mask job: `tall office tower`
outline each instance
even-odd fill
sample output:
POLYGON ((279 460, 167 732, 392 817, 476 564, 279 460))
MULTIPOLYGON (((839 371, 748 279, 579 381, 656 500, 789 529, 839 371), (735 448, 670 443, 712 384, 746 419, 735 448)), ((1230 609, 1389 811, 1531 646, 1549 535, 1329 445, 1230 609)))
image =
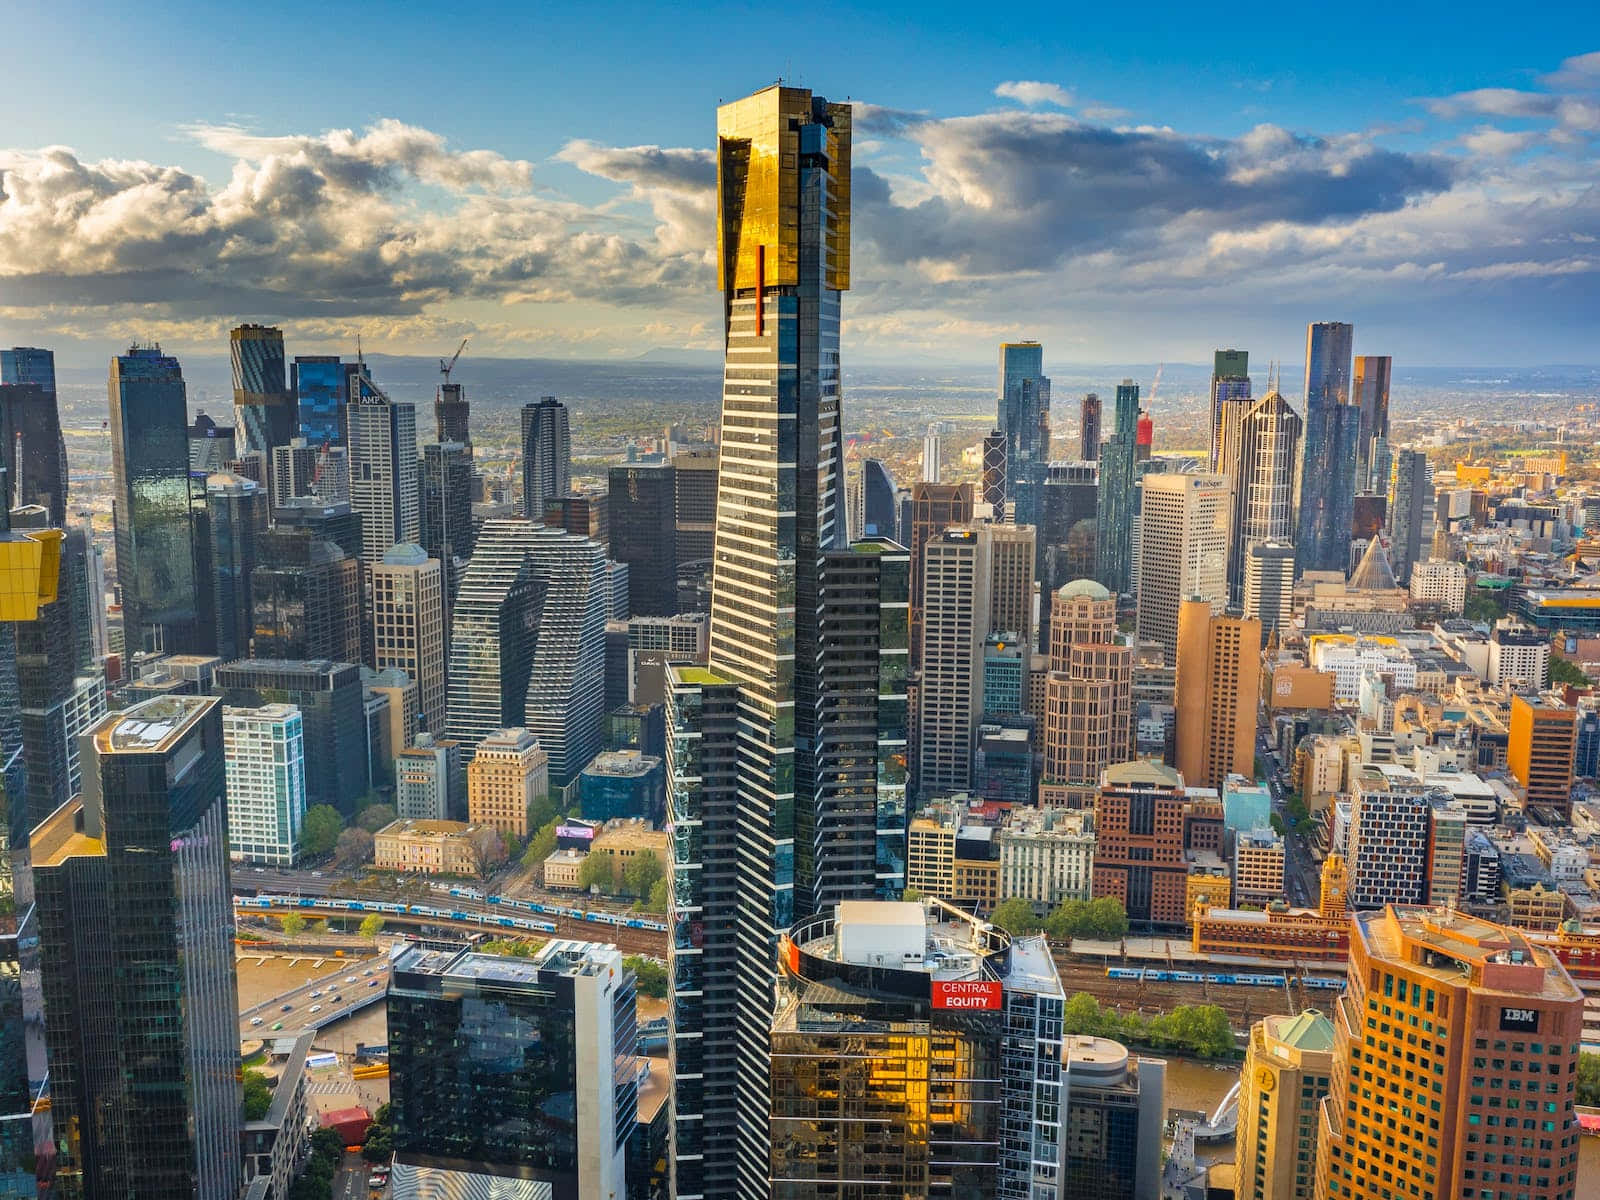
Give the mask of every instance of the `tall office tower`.
POLYGON ((1042 936, 1012 938, 956 908, 933 902, 848 902, 797 926, 782 942, 777 1010, 770 1020, 770 1168, 762 1195, 791 1198, 848 1195, 1064 1198, 1063 1151, 1069 1142, 1068 1093, 1060 1022, 1065 993, 1042 936))
POLYGON ((472 514, 472 450, 470 444, 448 442, 425 444, 420 463, 420 544, 430 557, 439 560, 444 572, 446 623, 466 562, 471 558, 474 542, 472 514))
POLYGON ((1099 460, 1102 435, 1102 406, 1098 393, 1086 393, 1081 403, 1080 412, 1080 461, 1095 462, 1099 460))
POLYGON ((863 460, 862 469, 863 489, 863 514, 862 537, 899 542, 898 519, 898 490, 885 464, 878 460, 869 458, 863 460))
POLYGON ((296 706, 278 703, 255 708, 223 707, 222 727, 226 764, 227 812, 229 854, 232 859, 266 866, 292 867, 296 862, 306 807, 306 765, 302 715, 296 706))
POLYGON ((998 425, 1005 437, 1007 482, 1005 498, 1013 504, 1017 524, 1038 525, 1043 485, 1050 457, 1050 380, 1042 373, 1042 346, 1033 340, 1006 344, 1000 346, 998 425))
POLYGON ((1062 1091, 1067 1099, 1062 1114, 1064 1157, 1061 1190, 1035 1182, 1035 1194, 1077 1198, 1142 1197, 1159 1195, 1165 1106, 1165 1060, 1133 1057, 1121 1043, 1098 1036, 1070 1035, 1063 1040, 1061 1059, 1062 1091))
POLYGON ((1380 908, 1389 904, 1415 904, 1427 900, 1428 855, 1431 803, 1420 782, 1410 773, 1402 771, 1391 775, 1373 766, 1362 767, 1354 783, 1350 822, 1347 835, 1350 876, 1349 904, 1358 909, 1380 908))
POLYGON ((510 728, 494 732, 479 742, 467 769, 468 820, 523 839, 533 832, 528 826, 529 805, 549 797, 549 759, 535 735, 525 728, 510 728))
POLYGON ((1299 489, 1300 443, 1304 423, 1275 387, 1267 395, 1247 406, 1237 422, 1237 460, 1230 464, 1230 479, 1234 488, 1230 528, 1230 593, 1236 598, 1242 594, 1243 561, 1250 546, 1260 541, 1290 542, 1296 531, 1295 506, 1299 489))
POLYGON ((1565 819, 1571 814, 1578 727, 1578 709, 1560 701, 1557 695, 1535 696, 1517 694, 1512 697, 1510 719, 1506 745, 1506 760, 1509 771, 1525 791, 1527 806, 1553 811, 1565 819))
POLYGON ((337 356, 297 356, 290 367, 290 379, 297 417, 296 435, 318 450, 326 446, 345 445, 347 440, 347 408, 350 402, 350 372, 337 356))
POLYGON ((1394 1197, 1525 1197, 1529 1200, 1569 1200, 1590 1190, 1578 1187, 1578 1125, 1569 1084, 1578 1068, 1584 997, 1553 952, 1516 930, 1446 909, 1394 907, 1352 918, 1346 990, 1335 1004, 1333 1062, 1327 1095, 1318 1109, 1316 1200, 1389 1200, 1394 1197))
POLYGON ((39 912, 51 1104, 57 1155, 53 1196, 193 1197, 197 1200, 236 1200, 241 1180, 238 1021, 221 703, 210 697, 164 697, 110 715, 85 739, 93 753, 84 766, 84 793, 36 827, 31 836, 39 912))
POLYGON ((536 582, 529 560, 528 539, 535 525, 517 519, 492 519, 485 521, 478 535, 475 552, 464 573, 452 615, 447 707, 449 736, 461 743, 469 756, 484 737, 497 730, 521 725, 525 711, 535 629, 544 600, 544 589, 536 582))
POLYGON ((1389 406, 1392 360, 1391 356, 1355 356, 1354 362, 1352 402, 1358 407, 1360 413, 1357 440, 1357 465, 1356 492, 1386 492, 1387 476, 1379 483, 1375 472, 1377 444, 1381 442, 1386 447, 1389 427, 1389 406))
POLYGON ((608 548, 610 541, 609 500, 607 493, 582 493, 555 498, 548 503, 542 519, 544 523, 576 536, 587 537, 608 548))
POLYGON ((418 683, 420 712, 425 726, 430 729, 442 729, 446 721, 445 602, 444 572, 439 561, 415 544, 392 546, 372 569, 374 666, 379 670, 391 667, 402 669, 418 683))
POLYGON ((637 1116, 637 1025, 635 981, 617 948, 558 938, 530 958, 412 948, 394 961, 388 995, 390 1089, 395 1155, 391 1182, 396 1197, 621 1198, 628 1194, 625 1150, 637 1116))
POLYGON ((470 405, 466 398, 463 384, 446 382, 440 386, 435 402, 436 434, 439 443, 458 443, 470 446, 470 405))
POLYGON ((395 754, 395 809, 398 818, 413 820, 448 820, 453 818, 450 800, 450 759, 448 739, 436 739, 426 732, 419 732, 413 744, 395 754))
POLYGON ((983 644, 990 631, 993 570, 993 526, 952 527, 930 540, 923 550, 923 653, 919 687, 918 786, 920 796, 941 796, 970 790, 974 738, 984 710, 983 683, 983 644))
POLYGON ((1133 757, 1132 651, 1116 639, 1116 600, 1106 588, 1089 579, 1079 579, 1058 589, 1051 597, 1050 651, 1041 739, 1043 750, 1041 802, 1048 806, 1089 807, 1104 769, 1133 757))
POLYGON ((204 411, 197 413, 194 421, 187 429, 190 468, 192 472, 208 474, 229 470, 228 464, 237 458, 233 427, 219 426, 204 411))
POLYGON ((1177 646, 1179 605, 1188 598, 1205 598, 1214 612, 1221 612, 1227 602, 1228 526, 1230 492, 1227 481, 1220 475, 1151 474, 1143 477, 1137 622, 1138 638, 1160 643, 1170 664, 1174 661, 1177 646))
POLYGON ((1036 530, 1033 526, 993 524, 984 529, 990 543, 989 626, 983 633, 1003 633, 1016 635, 1023 644, 1031 648, 1034 636, 1036 530))
POLYGON ((608 478, 608 505, 611 558, 629 565, 629 588, 632 614, 662 616, 678 613, 675 493, 675 469, 669 464, 629 464, 610 468, 608 478))
POLYGON ((1290 623, 1293 609, 1294 548, 1287 543, 1274 540, 1254 541, 1245 552, 1242 611, 1245 618, 1259 622, 1263 644, 1277 631, 1290 623))
MULTIPOLYGON (((676 1195, 767 1196, 769 1070, 768 1045, 778 936, 808 902, 796 878, 797 820, 819 801, 812 789, 834 754, 830 716, 838 687, 824 639, 828 552, 845 549, 838 345, 840 292, 849 284, 848 205, 851 109, 798 89, 777 86, 719 108, 719 269, 724 298, 726 359, 709 666, 698 678, 702 723, 708 691, 719 738, 730 734, 717 715, 731 689, 739 730, 730 763, 733 807, 732 854, 724 837, 706 832, 697 876, 681 881, 680 928, 700 923, 695 887, 734 895, 738 926, 731 943, 707 941, 693 972, 678 985, 702 996, 697 1012, 678 1011, 678 1030, 693 1023, 704 1062, 727 1061, 733 1073, 685 1080, 674 1097, 676 1195)), ((812 894, 826 893, 829 881, 815 881, 812 894)))
POLYGON ((1312 1008, 1293 1016, 1268 1016, 1253 1025, 1239 1079, 1238 1118, 1235 1141, 1236 1196, 1269 1200, 1312 1200, 1314 1193, 1318 1107, 1329 1092, 1335 1029, 1327 1017, 1312 1008))
POLYGON ((1251 388, 1247 350, 1215 350, 1209 395, 1210 431, 1210 470, 1216 473, 1228 474, 1226 453, 1224 449, 1227 405, 1234 404, 1248 408, 1251 400, 1251 388))
POLYGON ((1428 464, 1425 451, 1402 449, 1396 457, 1392 500, 1389 506, 1390 559, 1397 581, 1408 583, 1412 566, 1423 558, 1423 529, 1426 521, 1429 496, 1428 464))
POLYGON ((1038 576, 1042 599, 1038 623, 1039 629, 1038 648, 1045 653, 1049 651, 1050 594, 1070 581, 1094 577, 1096 573, 1096 522, 1098 495, 1098 471, 1093 461, 1052 463, 1044 485, 1041 523, 1037 531, 1038 549, 1038 576))
POLYGON ((923 571, 922 563, 924 548, 932 538, 953 526, 971 524, 974 514, 974 491, 971 484, 941 484, 918 482, 912 488, 909 541, 911 579, 910 626, 910 663, 912 671, 918 669, 921 659, 923 571))
POLYGON ((1181 603, 1178 616, 1175 695, 1175 765, 1189 785, 1220 790, 1229 775, 1253 777, 1260 678, 1261 627, 1257 621, 1215 613, 1207 600, 1190 598, 1181 603))
POLYGON ((52 527, 64 527, 69 481, 66 451, 59 418, 53 352, 46 349, 19 347, 0 351, 0 426, 7 434, 0 458, 8 471, 10 506, 37 504, 46 508, 52 527))
POLYGON ((281 506, 294 498, 316 495, 321 477, 322 452, 302 437, 296 437, 286 444, 273 447, 270 469, 269 484, 275 506, 281 506))
POLYGON ((257 542, 267 530, 268 507, 266 491, 254 482, 222 471, 208 476, 205 485, 206 513, 205 528, 216 655, 225 660, 249 656, 255 615, 250 585, 258 558, 257 542))
POLYGON ((978 497, 980 502, 989 506, 993 520, 1004 521, 1006 514, 1007 480, 1006 439, 1003 430, 995 429, 984 437, 981 445, 982 467, 978 497))
MULTIPOLYGON (((680 453, 671 458, 674 474, 677 557, 680 572, 709 580, 715 537, 718 454, 712 451, 707 453, 680 453)), ((695 611, 696 605, 684 606, 680 598, 680 611, 695 611)))
POLYGON ((941 480, 941 464, 942 446, 941 429, 938 423, 933 423, 928 426, 923 439, 921 463, 921 482, 938 484, 941 480))
POLYGON ((125 644, 130 657, 138 652, 209 653, 211 630, 202 628, 192 496, 188 464, 186 390, 178 361, 155 346, 136 346, 110 362, 109 391, 117 577, 121 590, 125 644))
POLYGON ((553 396, 545 396, 537 402, 524 405, 521 411, 522 485, 523 515, 531 520, 539 521, 548 500, 571 492, 570 467, 571 452, 568 409, 553 396))
POLYGON ((230 331, 230 356, 238 442, 242 450, 254 451, 268 457, 273 446, 284 444, 294 436, 297 422, 295 396, 286 383, 286 361, 282 329, 256 324, 243 324, 230 331))
POLYGON ((282 521, 257 536, 255 565, 250 575, 251 642, 237 655, 295 660, 326 659, 336 662, 359 663, 362 643, 360 563, 339 545, 317 534, 312 528, 286 526, 282 521))
POLYGON ((1221 803, 1213 796, 1198 798, 1187 796, 1183 777, 1170 767, 1141 759, 1106 768, 1095 804, 1096 849, 1093 892, 1096 898, 1109 896, 1121 900, 1131 922, 1181 927, 1189 924, 1186 893, 1190 850, 1221 850, 1224 821, 1221 803))
POLYGON ((1296 543, 1297 571, 1345 569, 1356 481, 1361 408, 1352 402, 1350 373, 1353 329, 1348 323, 1308 324, 1306 350, 1304 451, 1296 543))
POLYGON ((332 805, 348 820, 355 817, 355 802, 366 794, 370 782, 361 669, 357 664, 315 660, 252 659, 225 664, 217 668, 214 684, 218 696, 230 707, 257 708, 272 704, 289 704, 300 710, 306 767, 305 779, 307 806, 332 805))
POLYGON ((1125 379, 1116 389, 1113 432, 1101 445, 1097 506, 1096 579, 1116 595, 1130 591, 1132 574, 1131 551, 1136 507, 1135 486, 1136 474, 1135 465, 1139 388, 1131 379, 1125 379))
POLYGON ((350 502, 352 510, 362 519, 363 562, 376 565, 393 544, 418 542, 421 536, 415 415, 414 405, 393 402, 362 374, 352 383, 360 385, 360 399, 353 399, 347 413, 350 463, 350 502))

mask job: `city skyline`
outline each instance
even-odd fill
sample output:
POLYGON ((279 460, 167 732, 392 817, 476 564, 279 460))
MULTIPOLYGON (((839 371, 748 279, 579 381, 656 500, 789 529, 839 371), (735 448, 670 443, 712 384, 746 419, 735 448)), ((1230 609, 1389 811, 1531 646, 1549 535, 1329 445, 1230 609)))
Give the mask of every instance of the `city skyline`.
MULTIPOLYGON (((441 27, 426 13, 358 26, 374 70, 417 74, 458 43, 480 61, 471 86, 373 100, 366 82, 329 81, 291 54, 271 72, 254 68, 184 0, 155 6, 183 35, 174 80, 141 81, 141 114, 125 114, 117 98, 130 66, 108 51, 124 15, 78 0, 106 37, 68 46, 60 7, 23 6, 16 35, 35 51, 15 66, 17 108, 0 151, 0 320, 16 344, 91 345, 96 358, 132 336, 159 337, 172 354, 212 345, 241 318, 294 325, 303 350, 342 350, 358 335, 380 353, 473 337, 473 354, 616 358, 658 348, 717 349, 710 106, 784 75, 852 102, 858 142, 853 199, 856 289, 841 318, 855 360, 984 361, 1000 339, 1038 336, 1061 363, 1129 359, 1202 361, 1215 345, 1283 345, 1274 314, 1285 304, 1391 333, 1381 350, 1408 364, 1594 361, 1585 315, 1595 299, 1600 202, 1587 187, 1600 120, 1600 57, 1580 20, 1498 32, 1494 54, 1457 31, 1427 30, 1437 54, 1409 55, 1403 21, 1316 23, 1317 57, 1302 48, 1315 14, 1274 14, 1279 60, 1257 63, 1233 34, 1180 11, 1157 23, 1098 13, 1071 28, 1045 14, 1020 33, 969 38, 944 11, 928 12, 911 65, 870 57, 870 13, 839 14, 857 40, 783 35, 787 58, 732 74, 705 61, 727 48, 728 32, 631 10, 610 26, 603 53, 669 46, 647 104, 632 86, 598 89, 592 25, 568 17, 531 31, 470 3, 441 27), (105 89, 85 94, 48 67, 54 53, 72 54, 105 89), (1369 69, 1360 90, 1331 81, 1317 64, 1358 54, 1369 69), (1196 302, 1209 312, 1204 330, 1188 318, 1196 302)), ((279 15, 285 29, 309 11, 291 3, 279 15)))

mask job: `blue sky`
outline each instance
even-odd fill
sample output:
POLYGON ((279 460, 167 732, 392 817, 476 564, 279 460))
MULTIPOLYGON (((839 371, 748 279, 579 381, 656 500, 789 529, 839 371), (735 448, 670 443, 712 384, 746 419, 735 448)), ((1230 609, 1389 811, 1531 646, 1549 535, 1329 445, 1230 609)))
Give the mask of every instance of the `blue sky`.
POLYGON ((848 352, 879 360, 987 360, 1002 336, 1040 335, 1066 360, 1198 359, 1219 343, 1293 360, 1306 319, 1353 319, 1361 349, 1419 363, 1600 361, 1600 200, 1594 183, 1600 115, 1600 19, 1593 5, 1543 4, 1518 21, 1503 6, 1327 5, 958 6, 942 5, 702 6, 280 3, 255 9, 161 0, 146 5, 12 0, 0 143, 0 339, 102 348, 138 332, 205 349, 238 318, 279 320, 305 349, 362 335, 382 350, 424 352, 470 333, 483 352, 620 356, 655 346, 715 346, 717 306, 709 264, 709 161, 715 104, 784 77, 858 103, 856 287, 846 305, 848 352))

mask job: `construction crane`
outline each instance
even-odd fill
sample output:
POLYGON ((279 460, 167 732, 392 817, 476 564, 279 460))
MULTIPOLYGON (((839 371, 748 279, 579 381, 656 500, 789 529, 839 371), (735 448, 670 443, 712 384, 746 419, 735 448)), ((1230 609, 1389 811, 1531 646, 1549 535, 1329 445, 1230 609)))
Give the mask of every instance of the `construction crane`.
POLYGON ((469 339, 464 337, 454 354, 448 361, 442 358, 439 361, 444 384, 449 385, 451 372, 466 346, 469 339))
POLYGON ((1145 406, 1147 411, 1152 411, 1164 369, 1164 363, 1158 364, 1154 378, 1150 387, 1149 394, 1145 406))

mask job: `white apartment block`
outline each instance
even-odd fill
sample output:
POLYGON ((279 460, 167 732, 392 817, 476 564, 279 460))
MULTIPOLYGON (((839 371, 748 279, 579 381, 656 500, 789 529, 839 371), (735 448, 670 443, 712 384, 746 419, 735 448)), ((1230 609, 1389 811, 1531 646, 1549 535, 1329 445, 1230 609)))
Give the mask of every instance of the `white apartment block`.
POLYGON ((1028 900, 1038 909, 1049 910, 1069 899, 1087 900, 1091 898, 1095 844, 1091 813, 1086 811, 1019 809, 1013 811, 997 837, 1000 861, 1000 896, 1028 900))
POLYGON ((1285 848, 1281 837, 1269 829, 1240 830, 1236 833, 1233 869, 1234 906, 1248 904, 1262 906, 1284 897, 1285 848))
POLYGON ((1437 608, 1447 614, 1460 614, 1464 609, 1467 581, 1465 565, 1459 562, 1431 559, 1426 562, 1413 565, 1409 585, 1410 596, 1416 604, 1437 608))
POLYGON ((306 808, 304 748, 301 712, 295 704, 271 704, 255 708, 223 707, 223 725, 230 857, 234 860, 276 866, 293 866, 306 808))
POLYGON ((1397 688, 1405 691, 1416 687, 1416 664, 1406 646, 1393 637, 1343 634, 1315 634, 1310 639, 1309 661, 1312 669, 1335 674, 1335 698, 1340 703, 1354 705, 1359 701, 1362 675, 1369 670, 1392 674, 1397 688))
POLYGON ((1183 601, 1197 597, 1210 601, 1213 613, 1221 613, 1228 597, 1227 581, 1231 489, 1225 476, 1206 474, 1153 474, 1143 477, 1138 551, 1137 630, 1139 639, 1159 642, 1169 663, 1176 660, 1178 610, 1183 601))

